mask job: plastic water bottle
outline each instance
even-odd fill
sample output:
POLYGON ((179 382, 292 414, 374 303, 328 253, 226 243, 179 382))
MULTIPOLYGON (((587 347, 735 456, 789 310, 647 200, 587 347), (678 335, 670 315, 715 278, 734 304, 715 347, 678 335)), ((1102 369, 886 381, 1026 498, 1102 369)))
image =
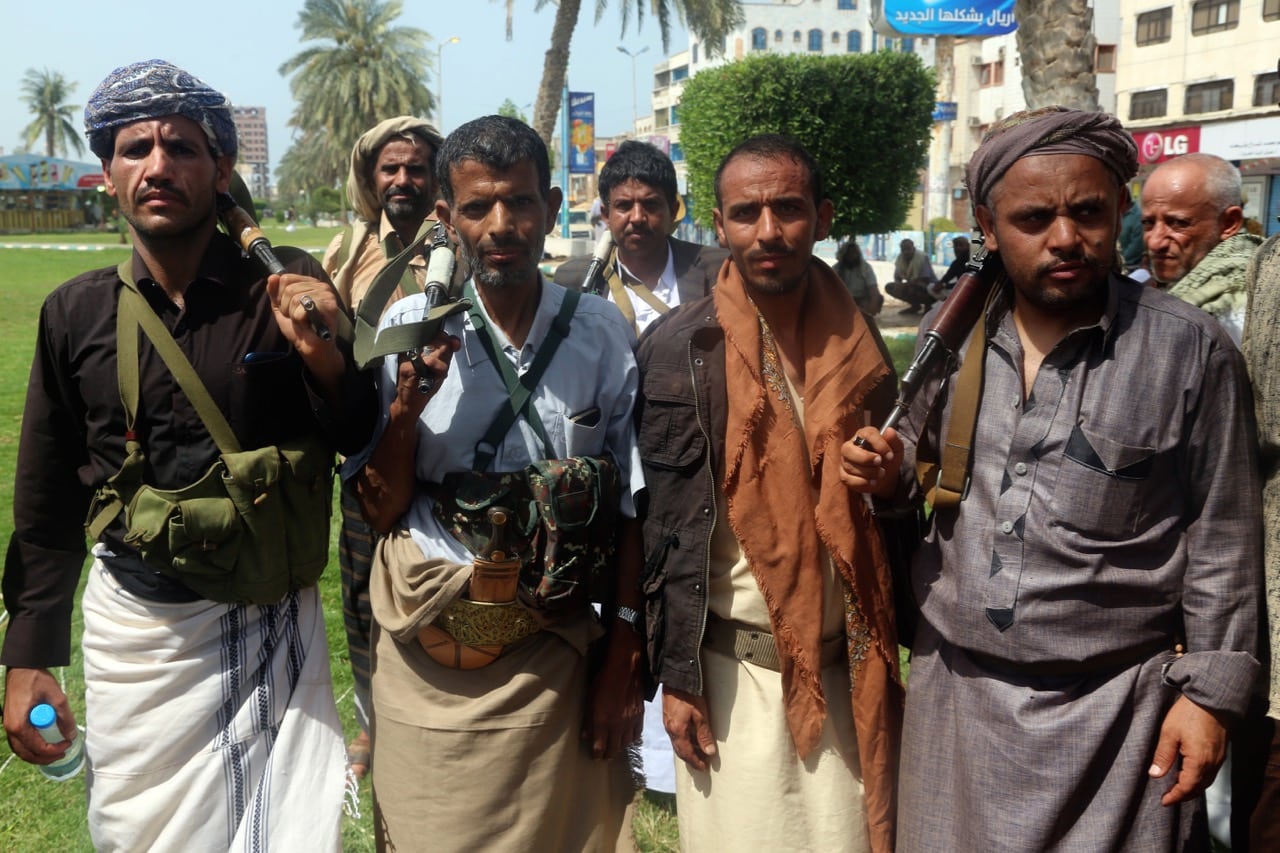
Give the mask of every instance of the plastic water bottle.
MULTIPOLYGON (((71 742, 70 746, 62 758, 49 765, 39 766, 39 770, 49 779, 55 781, 65 781, 74 777, 82 770, 84 763, 83 738, 77 736, 71 742)), ((57 725, 57 717, 55 709, 50 704, 42 703, 33 707, 29 713, 29 721, 49 744, 63 743, 64 739, 57 725)))

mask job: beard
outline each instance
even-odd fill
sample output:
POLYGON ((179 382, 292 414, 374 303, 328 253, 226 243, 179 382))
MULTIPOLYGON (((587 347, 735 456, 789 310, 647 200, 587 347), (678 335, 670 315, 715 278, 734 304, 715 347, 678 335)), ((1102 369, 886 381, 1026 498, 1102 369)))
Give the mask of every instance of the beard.
POLYGON ((479 250, 470 246, 465 240, 459 239, 459 251, 476 283, 491 289, 501 289, 516 286, 538 278, 538 265, 542 252, 541 241, 536 247, 522 241, 510 241, 499 244, 493 244, 495 248, 523 248, 527 250, 529 258, 528 265, 511 265, 498 269, 492 269, 485 266, 479 250))
POLYGON ((390 187, 383 195, 383 210, 389 219, 394 223, 398 220, 411 220, 420 221, 425 218, 428 212, 429 200, 416 188, 411 185, 401 187, 390 187))
POLYGON ((1023 298, 1031 305, 1043 310, 1061 313, 1088 312, 1097 306, 1101 299, 1105 299, 1110 271, 1110 263, 1085 253, 1077 257, 1060 259, 1039 266, 1036 270, 1035 286, 1018 288, 1023 298), (1069 288, 1041 284, 1053 269, 1064 262, 1083 264, 1088 272, 1081 286, 1069 288))

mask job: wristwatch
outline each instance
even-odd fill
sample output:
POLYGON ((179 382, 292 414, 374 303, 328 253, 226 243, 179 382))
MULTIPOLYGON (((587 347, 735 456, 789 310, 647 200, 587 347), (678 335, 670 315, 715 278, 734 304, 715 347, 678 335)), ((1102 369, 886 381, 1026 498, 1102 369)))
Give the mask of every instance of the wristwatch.
POLYGON ((640 612, 634 608, 623 605, 615 607, 615 617, 628 624, 637 634, 643 635, 643 629, 642 618, 640 612))

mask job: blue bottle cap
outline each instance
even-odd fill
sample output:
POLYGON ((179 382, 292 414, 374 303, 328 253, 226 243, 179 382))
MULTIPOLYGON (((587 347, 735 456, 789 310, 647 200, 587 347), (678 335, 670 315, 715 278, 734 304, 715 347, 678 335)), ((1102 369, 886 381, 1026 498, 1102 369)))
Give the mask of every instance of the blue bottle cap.
POLYGON ((56 724, 57 717, 55 709, 50 705, 46 703, 41 703, 33 707, 29 713, 29 721, 31 725, 38 729, 42 729, 50 726, 56 724))

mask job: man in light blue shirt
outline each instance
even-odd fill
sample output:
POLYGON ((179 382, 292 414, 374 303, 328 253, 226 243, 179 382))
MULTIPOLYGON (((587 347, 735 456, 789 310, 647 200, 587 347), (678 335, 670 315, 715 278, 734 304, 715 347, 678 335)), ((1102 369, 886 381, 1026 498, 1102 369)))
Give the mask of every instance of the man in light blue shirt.
MULTIPOLYGON (((444 199, 436 206, 474 276, 465 289, 474 307, 449 318, 417 368, 402 357, 388 356, 381 373, 382 423, 356 480, 367 518, 386 538, 379 546, 370 590, 374 615, 373 782, 383 835, 389 846, 412 850, 429 837, 438 850, 612 849, 629 830, 624 818, 633 790, 626 749, 638 736, 642 709, 638 534, 634 498, 643 486, 632 416, 638 384, 631 331, 614 305, 586 294, 567 312, 568 291, 541 278, 537 265, 560 203, 560 189, 551 188, 546 149, 533 131, 517 121, 491 116, 461 126, 441 147, 437 167, 444 199), (493 484, 501 473, 524 483, 519 473, 536 460, 602 457, 618 471, 617 506, 596 505, 598 515, 618 518, 612 585, 601 620, 582 595, 559 607, 541 601, 542 586, 527 581, 542 571, 542 546, 523 565, 517 602, 482 599, 474 549, 451 533, 473 498, 458 482, 493 484), (485 624, 458 625, 475 601, 487 605, 485 624), (440 634, 463 649, 448 663, 438 657, 440 634), (519 411, 497 438, 488 434, 501 411, 519 411), (420 373, 429 376, 427 394, 420 391, 420 373), (474 653, 491 656, 472 669, 474 653)), ((389 308, 382 327, 420 321, 426 298, 417 294, 389 308)), ((491 496, 520 518, 521 499, 500 490, 491 496)))

